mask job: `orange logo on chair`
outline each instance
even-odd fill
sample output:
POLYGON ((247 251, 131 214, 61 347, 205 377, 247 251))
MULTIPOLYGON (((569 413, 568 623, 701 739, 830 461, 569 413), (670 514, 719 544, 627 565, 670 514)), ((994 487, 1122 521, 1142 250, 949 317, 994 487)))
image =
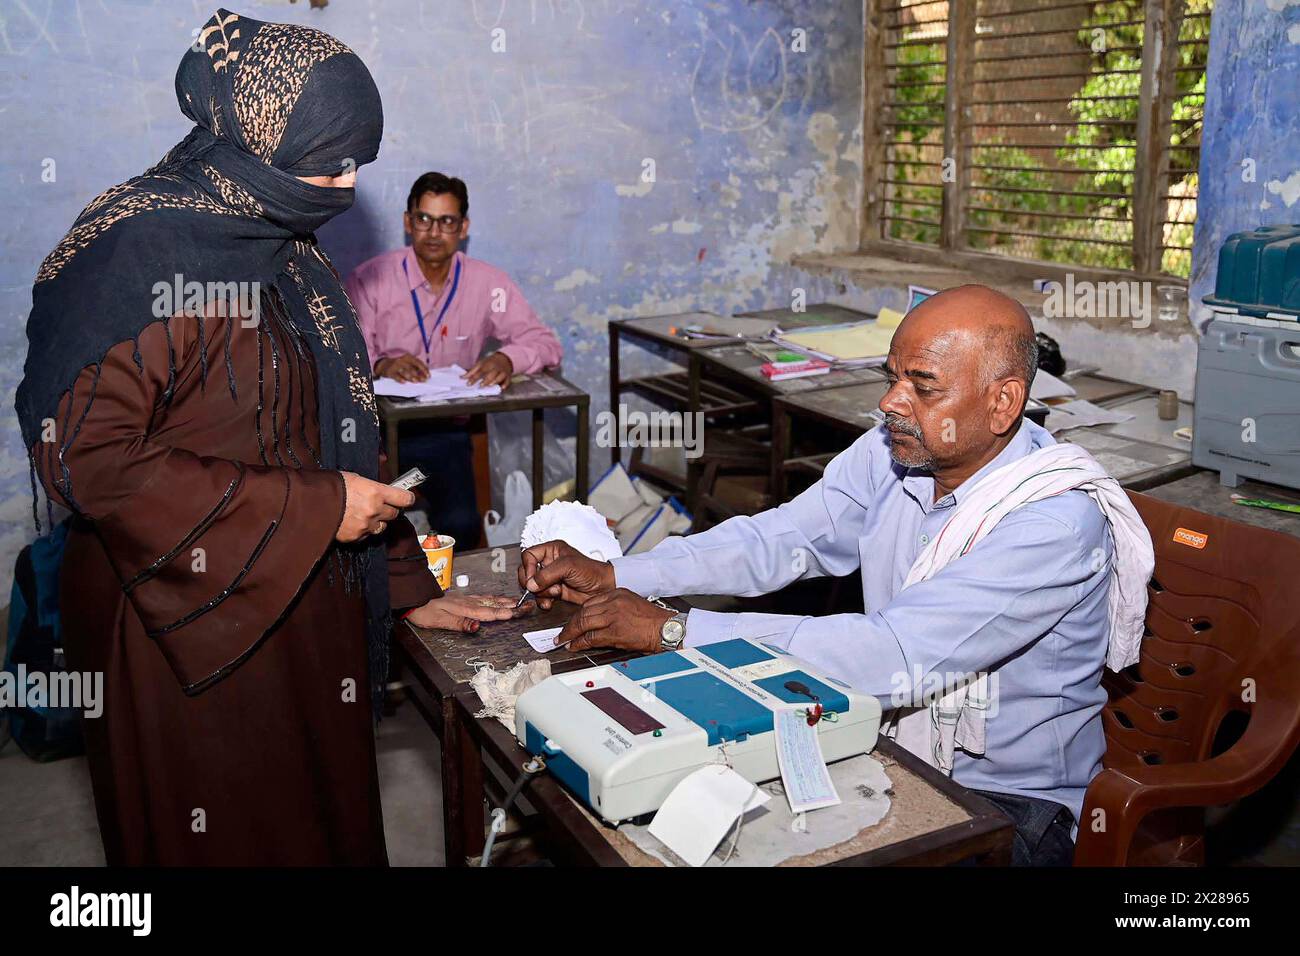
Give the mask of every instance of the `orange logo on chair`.
POLYGON ((1198 549, 1204 549, 1208 541, 1208 535, 1183 528, 1176 529, 1173 535, 1173 541, 1198 549))

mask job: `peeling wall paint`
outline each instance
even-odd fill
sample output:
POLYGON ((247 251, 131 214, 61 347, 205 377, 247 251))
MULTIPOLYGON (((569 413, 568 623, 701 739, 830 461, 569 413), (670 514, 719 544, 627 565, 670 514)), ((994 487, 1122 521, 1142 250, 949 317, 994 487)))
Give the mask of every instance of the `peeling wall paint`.
MULTIPOLYGON (((806 289, 809 302, 833 298, 851 305, 856 293, 783 264, 797 253, 843 251, 856 246, 861 176, 862 0, 337 0, 321 11, 280 0, 232 4, 250 17, 317 25, 352 46, 369 66, 384 97, 386 132, 379 160, 360 171, 357 205, 321 231, 321 241, 342 272, 403 240, 400 215, 411 181, 430 168, 462 176, 470 186, 472 230, 467 252, 507 270, 563 340, 565 376, 591 392, 593 414, 607 407, 607 323, 611 318, 702 309, 724 312, 787 305, 795 287, 806 289), (805 31, 807 52, 794 52, 794 30, 805 31), (493 31, 503 31, 504 52, 492 52, 493 31)), ((188 131, 172 92, 175 66, 211 7, 168 0, 90 3, 73 0, 28 0, 0 11, 0 105, 8 129, 24 133, 0 140, 0 170, 7 183, 0 220, 0 383, 11 396, 22 373, 31 276, 89 198, 151 165, 188 131), (56 181, 41 182, 44 159, 56 162, 56 181)), ((26 462, 11 407, 5 403, 0 450, 0 574, 6 583, 15 553, 32 535, 26 462)), ((526 463, 527 442, 507 440, 527 424, 499 415, 493 421, 494 478, 526 463)), ((569 477, 571 466, 558 452, 547 464, 547 484, 569 477)), ((547 425, 560 437, 573 433, 566 416, 552 414, 547 425)), ((608 451, 593 448, 593 474, 607 466, 608 451)))
POLYGON ((1211 26, 1206 109, 1201 151, 1198 223, 1195 231, 1190 296, 1199 320, 1208 319, 1209 312, 1200 300, 1214 291, 1219 249, 1230 234, 1264 225, 1300 223, 1300 49, 1294 38, 1300 35, 1300 0, 1216 0, 1211 26))

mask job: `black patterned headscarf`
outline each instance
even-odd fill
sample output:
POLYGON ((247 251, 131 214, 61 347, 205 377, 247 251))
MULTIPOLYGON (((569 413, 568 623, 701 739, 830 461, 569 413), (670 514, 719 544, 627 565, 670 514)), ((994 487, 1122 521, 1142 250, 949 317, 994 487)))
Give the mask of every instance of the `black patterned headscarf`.
MULTIPOLYGON (((180 109, 198 125, 152 169, 104 192, 89 204, 37 272, 28 326, 29 352, 15 403, 27 449, 35 449, 43 427, 83 368, 98 368, 109 348, 138 337, 146 326, 170 317, 154 317, 155 285, 181 275, 187 283, 258 283, 261 312, 282 318, 315 360, 320 430, 319 466, 378 477, 379 428, 364 339, 336 272, 316 243, 314 230, 353 204, 354 189, 309 185, 295 177, 344 174, 376 159, 382 133, 382 106, 377 88, 363 62, 341 42, 316 29, 252 20, 222 9, 208 22, 180 63, 175 82, 180 109)), ((390 620, 386 561, 381 544, 335 551, 344 583, 364 582, 373 685, 385 678, 390 620)), ((63 497, 75 507, 77 490, 65 465, 56 480, 63 497)), ((80 422, 69 422, 58 460, 75 439, 80 422)), ((223 357, 200 354, 204 374, 223 357)), ((232 396, 237 388, 227 354, 225 364, 232 396)))

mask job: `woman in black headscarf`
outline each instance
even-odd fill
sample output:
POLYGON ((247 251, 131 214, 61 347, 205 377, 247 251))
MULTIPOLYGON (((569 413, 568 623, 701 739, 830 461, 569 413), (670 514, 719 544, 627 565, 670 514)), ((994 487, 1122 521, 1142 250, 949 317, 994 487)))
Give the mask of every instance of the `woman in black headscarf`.
POLYGON ((381 98, 364 64, 342 43, 314 29, 254 21, 220 9, 181 62, 175 84, 181 108, 198 125, 155 168, 95 198, 39 269, 28 327, 29 354, 16 405, 35 471, 51 497, 74 511, 62 577, 62 621, 69 668, 105 674, 104 716, 85 722, 88 754, 108 863, 384 863, 385 857, 372 730, 372 687, 386 675, 390 607, 407 608, 422 626, 465 626, 511 613, 473 600, 442 599, 408 523, 394 520, 411 497, 379 482, 379 433, 364 341, 332 266, 316 244, 314 229, 352 205, 354 170, 376 158, 382 130, 381 98))

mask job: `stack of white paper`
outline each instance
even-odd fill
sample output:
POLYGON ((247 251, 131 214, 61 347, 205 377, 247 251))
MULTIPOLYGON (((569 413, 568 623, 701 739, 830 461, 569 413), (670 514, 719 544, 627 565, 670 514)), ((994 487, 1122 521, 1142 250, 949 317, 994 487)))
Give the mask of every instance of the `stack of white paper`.
POLYGON ((377 396, 399 397, 424 402, 438 402, 471 397, 489 397, 499 395, 502 388, 498 385, 486 386, 468 384, 464 379, 465 370, 457 364, 447 367, 430 369, 428 378, 421 382, 406 383, 385 377, 377 379, 373 382, 374 391, 377 396))
POLYGON ((556 501, 543 506, 529 516, 525 522, 519 543, 525 549, 547 541, 561 540, 582 553, 600 561, 623 556, 618 541, 610 530, 604 517, 591 506, 572 502, 556 501))
POLYGON ((621 462, 611 467, 590 492, 588 498, 590 505, 612 523, 613 531, 624 554, 640 553, 649 550, 669 535, 682 535, 689 532, 693 517, 673 498, 666 500, 643 480, 630 478, 621 462))

